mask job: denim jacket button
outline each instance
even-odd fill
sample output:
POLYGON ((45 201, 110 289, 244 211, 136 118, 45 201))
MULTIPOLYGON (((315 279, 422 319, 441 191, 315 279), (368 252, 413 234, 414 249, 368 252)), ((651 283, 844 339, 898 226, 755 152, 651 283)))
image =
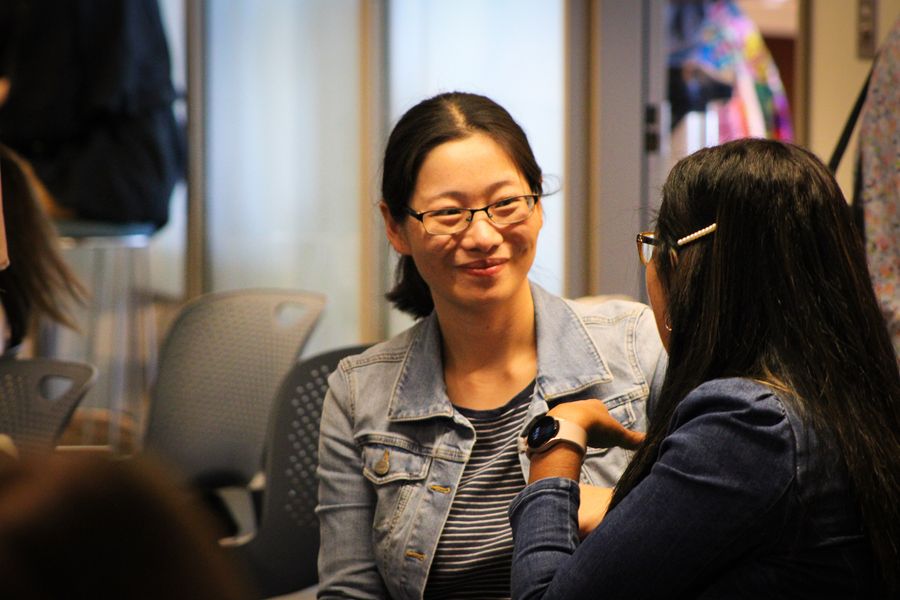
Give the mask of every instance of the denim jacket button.
POLYGON ((387 474, 390 468, 389 451, 385 448, 383 455, 377 462, 374 467, 374 471, 377 475, 381 476, 387 474))

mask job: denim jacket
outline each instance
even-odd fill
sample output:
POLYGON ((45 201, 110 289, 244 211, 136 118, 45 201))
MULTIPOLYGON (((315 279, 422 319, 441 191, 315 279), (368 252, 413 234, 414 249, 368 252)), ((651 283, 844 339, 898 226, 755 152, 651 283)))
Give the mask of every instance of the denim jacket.
POLYGON ((821 439, 792 403, 781 400, 771 389, 750 379, 731 378, 708 381, 695 389, 678 405, 652 470, 580 544, 577 535, 578 485, 565 478, 545 478, 529 485, 511 502, 510 515, 515 544, 512 574, 514 599, 646 598, 736 599, 741 598, 880 598, 872 557, 846 470, 832 442, 821 439))
MULTIPOLYGON (((443 378, 441 335, 434 313, 396 337, 342 362, 330 378, 321 421, 319 449, 319 502, 317 510, 321 529, 319 598, 371 598, 422 599, 433 557, 458 484, 476 438, 471 424, 450 404, 443 378)), ((548 410, 548 403, 591 397, 603 400, 613 416, 630 429, 646 429, 645 408, 650 390, 660 386, 666 358, 649 308, 639 303, 616 301, 583 305, 554 296, 532 283, 536 322, 537 374, 526 422, 548 410)), ((629 457, 622 449, 590 450, 583 469, 583 482, 611 487, 624 469, 629 457)), ((523 476, 527 481, 528 460, 520 453, 523 476)))

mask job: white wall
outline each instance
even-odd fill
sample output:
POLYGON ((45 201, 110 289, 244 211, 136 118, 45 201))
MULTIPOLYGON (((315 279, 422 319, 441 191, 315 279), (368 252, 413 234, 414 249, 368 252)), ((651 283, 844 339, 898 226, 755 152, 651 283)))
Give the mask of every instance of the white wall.
POLYGON ((360 1, 351 0, 219 0, 208 3, 208 225, 212 288, 218 290, 254 287, 289 287, 323 292, 328 298, 325 313, 307 347, 306 354, 360 340, 359 296, 361 283, 359 198, 360 194, 360 1))
MULTIPOLYGON (((809 97, 809 134, 808 147, 825 161, 829 159, 840 135, 841 131, 870 68, 871 60, 858 58, 856 51, 857 2, 846 0, 810 0, 811 6, 809 97)), ((879 16, 878 40, 880 44, 900 13, 900 0, 880 0, 878 4, 879 16)), ((856 154, 856 135, 853 139, 845 154, 838 172, 838 180, 848 199, 852 190, 853 174, 853 164, 856 154)))

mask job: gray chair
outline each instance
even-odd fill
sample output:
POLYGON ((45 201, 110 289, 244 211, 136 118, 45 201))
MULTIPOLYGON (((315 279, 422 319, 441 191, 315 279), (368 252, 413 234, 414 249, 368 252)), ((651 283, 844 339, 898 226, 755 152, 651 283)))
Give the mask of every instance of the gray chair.
POLYGON ((280 382, 297 360, 324 307, 325 299, 321 294, 287 290, 242 290, 204 295, 186 305, 175 319, 160 349, 158 376, 151 400, 144 448, 164 459, 189 481, 205 489, 233 486, 246 487, 261 467, 263 447, 271 403, 280 382))
POLYGON ((9 435, 22 455, 34 454, 51 451, 77 406, 96 379, 97 371, 92 365, 45 358, 17 359, 4 357, 0 361, 0 433, 9 435))
POLYGON ((337 349, 307 358, 293 368, 283 381, 273 406, 267 439, 266 482, 263 493, 261 519, 255 535, 234 549, 252 574, 263 597, 277 596, 294 592, 315 584, 317 580, 317 558, 319 543, 319 529, 316 515, 317 493, 318 435, 323 401, 328 388, 327 379, 342 358, 364 351, 369 346, 362 345, 337 349))

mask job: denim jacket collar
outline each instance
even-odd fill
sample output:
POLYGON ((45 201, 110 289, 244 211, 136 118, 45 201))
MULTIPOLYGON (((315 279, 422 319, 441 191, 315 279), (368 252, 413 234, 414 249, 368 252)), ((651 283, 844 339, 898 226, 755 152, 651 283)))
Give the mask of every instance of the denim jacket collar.
MULTIPOLYGON (((531 283, 536 325, 538 371, 535 391, 546 400, 580 391, 596 384, 610 381, 612 377, 599 350, 593 342, 584 325, 566 301, 549 293, 536 284, 531 283), (571 346, 572 339, 580 340, 580 348, 573 352, 571 346)), ((440 417, 454 418, 455 412, 447 394, 443 378, 432 375, 443 372, 442 360, 441 335, 436 315, 433 313, 421 321, 411 337, 392 395, 388 416, 390 421, 408 421, 440 417)))

